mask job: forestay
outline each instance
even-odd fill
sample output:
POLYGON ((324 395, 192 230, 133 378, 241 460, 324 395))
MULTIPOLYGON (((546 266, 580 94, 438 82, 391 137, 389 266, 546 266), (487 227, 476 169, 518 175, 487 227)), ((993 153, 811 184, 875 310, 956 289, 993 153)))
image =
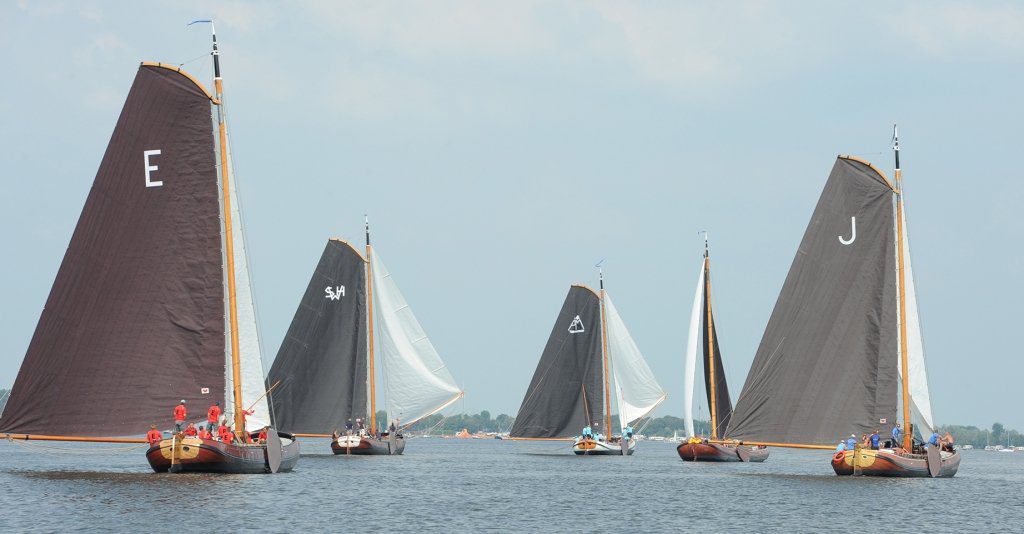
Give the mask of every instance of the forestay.
POLYGON ((398 420, 405 427, 448 406, 462 396, 462 392, 415 317, 377 252, 373 250, 370 258, 377 325, 381 334, 378 346, 383 369, 387 411, 390 421, 398 420))
POLYGON ((603 295, 607 331, 608 353, 615 390, 621 430, 625 429, 626 425, 646 416, 666 398, 666 394, 658 383, 616 309, 609 294, 605 291, 603 295))

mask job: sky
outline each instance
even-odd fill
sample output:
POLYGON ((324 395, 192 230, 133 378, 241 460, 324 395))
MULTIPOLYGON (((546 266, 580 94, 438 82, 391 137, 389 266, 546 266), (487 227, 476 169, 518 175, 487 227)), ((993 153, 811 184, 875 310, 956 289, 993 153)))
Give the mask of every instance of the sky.
POLYGON ((598 284, 594 264, 604 258, 606 288, 669 398, 655 414, 682 414, 683 350, 702 249, 700 230, 708 229, 712 252, 716 325, 731 388, 740 389, 805 227, 837 154, 857 154, 890 172, 892 124, 898 123, 914 266, 936 420, 940 423, 1024 427, 1019 397, 1024 358, 1019 340, 1024 262, 1021 240, 1024 181, 1018 164, 1024 116, 1024 4, 1005 2, 587 2, 492 1, 86 2, 0 2, 0 58, 6 71, 0 90, 0 230, 7 251, 0 265, 0 386, 12 385, 140 60, 176 63, 212 86, 208 27, 185 27, 191 19, 216 19, 234 156, 268 369, 328 237, 360 242, 364 212, 370 215, 375 246, 466 395, 454 411, 516 413, 570 283, 598 284))

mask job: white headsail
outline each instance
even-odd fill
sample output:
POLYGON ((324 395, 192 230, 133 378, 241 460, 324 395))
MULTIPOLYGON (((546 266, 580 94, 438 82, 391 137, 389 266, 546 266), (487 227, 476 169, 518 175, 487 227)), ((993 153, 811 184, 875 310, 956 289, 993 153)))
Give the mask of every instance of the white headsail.
POLYGON ((693 416, 693 401, 699 334, 702 312, 701 305, 704 283, 704 264, 702 260, 698 281, 693 301, 691 316, 689 327, 684 372, 684 420, 687 436, 695 436, 693 416))
POLYGON ((459 399, 463 394, 412 312, 377 252, 373 250, 371 257, 373 285, 373 295, 376 301, 375 312, 380 333, 378 351, 383 367, 387 412, 390 420, 398 419, 403 426, 409 425, 444 408, 459 399))
MULTIPOLYGON (((269 408, 267 399, 264 395, 265 389, 264 373, 254 297, 248 263, 239 198, 237 191, 237 180, 233 172, 230 145, 227 146, 227 159, 229 163, 231 215, 233 228, 234 264, 236 287, 236 305, 238 322, 243 408, 247 409, 256 402, 252 408, 253 414, 246 419, 248 430, 254 430, 270 424, 269 408)), ((230 341, 226 342, 225 412, 233 413, 233 383, 230 341)), ((226 321, 225 332, 230 339, 230 321, 226 321)), ((225 296, 225 315, 227 318, 227 296, 225 296)), ((228 284, 225 279, 225 291, 228 284)))
MULTIPOLYGON (((931 405, 921 327, 912 266, 905 209, 905 194, 904 197, 903 230, 903 243, 906 310, 907 331, 909 390, 913 415, 918 419, 918 424, 922 426, 922 434, 927 435, 934 431, 934 424, 931 405)), ((902 380, 902 366, 897 365, 898 371, 902 380)))
POLYGON ((666 393, 658 383, 612 302, 609 293, 603 292, 609 356, 615 388, 620 424, 623 430, 629 424, 647 415, 666 398, 666 393))

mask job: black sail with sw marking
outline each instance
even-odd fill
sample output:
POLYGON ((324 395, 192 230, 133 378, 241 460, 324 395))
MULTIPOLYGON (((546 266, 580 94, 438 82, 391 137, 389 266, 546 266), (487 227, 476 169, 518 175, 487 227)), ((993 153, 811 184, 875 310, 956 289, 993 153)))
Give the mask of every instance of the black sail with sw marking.
POLYGON ((38 323, 0 423, 2 432, 92 436, 124 436, 144 433, 152 423, 169 428, 174 405, 184 397, 194 412, 223 394, 225 366, 224 299, 217 175, 211 117, 211 102, 206 93, 185 75, 165 68, 141 66, 123 108, 38 323), (148 157, 149 187, 144 152, 158 151, 148 157))
MULTIPOLYGON (((600 304, 599 298, 590 288, 574 285, 570 289, 545 347, 510 434, 513 438, 561 438, 579 435, 585 425, 600 423, 604 416, 604 396, 600 304)), ((598 426, 595 431, 606 432, 598 426)))
POLYGON ((897 379, 897 302, 893 192, 884 177, 864 162, 840 157, 835 164, 810 221, 759 346, 729 427, 728 437, 749 440, 811 444, 832 444, 852 433, 859 435, 877 429, 882 418, 891 423, 896 415, 897 379))
POLYGON ((346 419, 367 418, 367 394, 368 352, 366 263, 361 255, 345 242, 331 238, 327 244, 295 314, 268 376, 268 384, 281 383, 273 393, 272 403, 277 425, 281 430, 300 433, 327 433, 344 428, 346 419))
MULTIPOLYGON (((717 435, 722 436, 730 421, 732 410, 732 405, 722 361, 714 319, 712 310, 711 315, 711 328, 713 339, 713 348, 715 375, 715 386, 717 429, 717 435)), ((707 333, 707 311, 709 306, 707 284, 704 285, 704 308, 705 312, 702 316, 702 325, 704 374, 708 406, 711 407, 711 392, 710 361, 711 355, 707 333)), ((705 274, 710 278, 709 273, 705 274)))

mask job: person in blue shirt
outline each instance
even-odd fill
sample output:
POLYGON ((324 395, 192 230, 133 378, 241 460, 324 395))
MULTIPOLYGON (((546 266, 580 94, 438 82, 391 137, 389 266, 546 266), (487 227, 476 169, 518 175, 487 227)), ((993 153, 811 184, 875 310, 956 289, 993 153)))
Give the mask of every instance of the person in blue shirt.
POLYGON ((936 430, 934 431, 932 435, 930 437, 928 441, 929 446, 930 445, 939 446, 940 437, 936 430))
POLYGON ((855 434, 851 434, 850 439, 849 437, 846 441, 846 446, 847 450, 854 450, 856 445, 856 438, 855 434))
POLYGON ((593 436, 592 429, 590 425, 588 425, 583 428, 582 435, 584 438, 588 438, 593 436))
POLYGON ((877 429, 871 434, 870 438, 871 450, 879 450, 880 440, 879 434, 877 429))
POLYGON ((846 450, 846 446, 844 441, 840 440, 835 450, 835 452, 842 452, 846 450))
POLYGON ((633 428, 631 425, 627 425, 626 429, 626 433, 627 439, 631 439, 633 436, 633 432, 634 434, 633 428))
POLYGON ((899 423, 896 423, 892 429, 891 433, 892 439, 891 447, 895 448, 900 447, 900 442, 901 444, 900 437, 901 431, 899 423))

